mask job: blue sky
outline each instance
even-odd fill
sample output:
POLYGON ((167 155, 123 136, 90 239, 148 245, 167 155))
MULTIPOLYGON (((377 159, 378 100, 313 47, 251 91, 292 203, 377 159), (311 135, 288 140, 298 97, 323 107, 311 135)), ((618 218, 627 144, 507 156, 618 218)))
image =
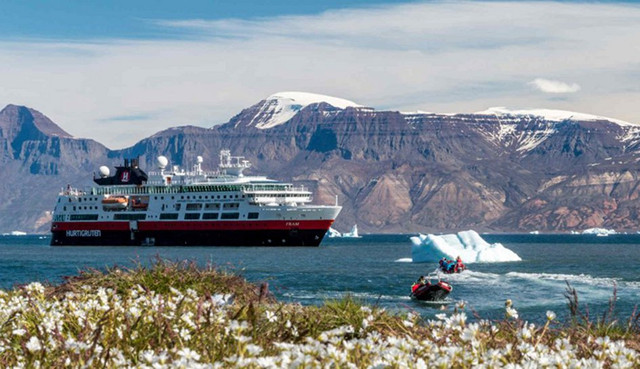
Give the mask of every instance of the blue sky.
POLYGON ((217 20, 231 18, 245 19, 289 15, 316 14, 331 9, 367 7, 383 4, 411 3, 411 1, 357 0, 336 0, 314 1, 278 0, 271 1, 249 0, 242 1, 216 0, 192 0, 182 1, 160 0, 108 0, 103 1, 93 0, 8 0, 3 2, 0 14, 0 34, 5 38, 40 38, 55 39, 59 38, 76 39, 109 38, 153 39, 179 36, 160 27, 154 26, 151 20, 161 19, 166 20, 197 19, 217 20))
POLYGON ((449 112, 472 112, 494 107, 559 109, 594 114, 639 123, 640 73, 640 5, 634 2, 458 1, 337 1, 311 2, 289 1, 24 1, 3 1, 0 24, 0 105, 19 104, 41 111, 74 136, 93 138, 112 148, 124 148, 164 128, 190 124, 208 127, 225 122, 241 110, 279 91, 303 91, 339 97, 381 110, 449 112))

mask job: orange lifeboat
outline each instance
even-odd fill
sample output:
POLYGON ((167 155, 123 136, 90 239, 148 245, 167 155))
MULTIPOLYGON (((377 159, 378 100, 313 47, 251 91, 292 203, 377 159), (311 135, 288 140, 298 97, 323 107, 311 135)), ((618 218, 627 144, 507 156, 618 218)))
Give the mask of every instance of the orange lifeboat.
POLYGON ((104 198, 102 201, 103 207, 109 209, 123 209, 127 207, 128 203, 128 199, 125 197, 107 197, 109 198, 104 198))

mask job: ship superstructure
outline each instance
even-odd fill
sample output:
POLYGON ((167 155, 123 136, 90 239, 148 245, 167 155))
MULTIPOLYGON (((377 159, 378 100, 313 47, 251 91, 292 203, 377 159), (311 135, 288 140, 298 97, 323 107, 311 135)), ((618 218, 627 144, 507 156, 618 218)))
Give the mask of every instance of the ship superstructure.
POLYGON ((198 245, 221 246, 318 246, 341 209, 340 205, 311 205, 313 195, 307 188, 258 176, 244 176, 243 171, 251 167, 251 163, 242 157, 233 157, 227 149, 220 152, 219 170, 215 172, 202 171, 202 157, 197 157, 197 163, 188 172, 176 166, 167 169, 168 161, 164 156, 158 157, 158 171, 147 174, 139 168, 137 159, 126 160, 123 166, 116 167, 116 172, 112 177, 108 167, 100 167, 100 177, 93 180, 99 185, 83 191, 68 187, 61 192, 54 210, 52 226, 52 245, 198 245))

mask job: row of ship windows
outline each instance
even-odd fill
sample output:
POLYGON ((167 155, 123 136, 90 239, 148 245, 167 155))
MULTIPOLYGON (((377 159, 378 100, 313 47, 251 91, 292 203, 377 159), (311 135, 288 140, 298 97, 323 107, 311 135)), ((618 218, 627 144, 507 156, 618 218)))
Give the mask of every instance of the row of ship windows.
POLYGON ((287 191, 292 187, 288 184, 270 185, 259 185, 253 184, 251 185, 208 185, 182 186, 155 186, 133 187, 95 187, 91 189, 91 195, 97 195, 110 194, 116 191, 125 194, 155 194, 178 193, 203 192, 238 192, 243 190, 248 191, 287 191))
MULTIPOLYGON (((196 220, 203 219, 207 220, 224 219, 240 219, 240 214, 236 212, 232 213, 202 213, 204 214, 196 213, 190 213, 184 214, 184 220, 196 220)), ((127 213, 125 214, 114 214, 114 220, 146 220, 146 214, 133 214, 127 213)), ((98 214, 73 214, 69 216, 71 221, 94 220, 98 220, 98 214)), ((160 220, 175 220, 179 219, 179 213, 160 213, 160 220)), ((247 219, 259 219, 259 213, 255 212, 249 212, 247 215, 247 219)))
MULTIPOLYGON (((198 203, 192 204, 186 204, 186 211, 197 211, 202 209, 203 204, 198 203)), ((74 206, 70 207, 73 211, 80 210, 98 210, 98 206, 74 206)), ((214 203, 204 204, 205 210, 216 210, 220 209, 220 204, 214 203)), ((239 208, 239 203, 226 203, 222 205, 225 210, 231 209, 235 209, 239 208)), ((174 210, 180 210, 182 204, 174 204, 174 210)), ((67 212, 67 206, 63 206, 63 210, 67 212)), ((163 204, 162 208, 164 211, 165 205, 163 204)), ((124 208, 120 210, 127 210, 124 208)), ((107 210, 106 206, 104 210, 107 210)))
POLYGON ((175 193, 198 192, 223 192, 240 191, 243 187, 236 185, 215 185, 213 186, 170 186, 172 187, 158 186, 132 187, 106 187, 92 188, 91 190, 92 194, 102 195, 103 194, 109 194, 116 190, 120 193, 125 194, 142 194, 165 193, 175 193))
MULTIPOLYGON (((245 195, 217 195, 215 196, 211 195, 211 199, 232 199, 245 198, 245 195)), ((188 195, 187 196, 181 195, 179 199, 188 199, 186 200, 195 199, 209 199, 209 196, 207 195, 192 196, 188 195)), ((98 201, 98 197, 79 197, 77 202, 98 201)), ((154 196, 155 201, 159 198, 164 201, 165 196, 154 196)), ((175 200, 176 196, 171 196, 171 200, 175 200)), ((72 202, 72 198, 70 196, 67 201, 72 202)), ((59 197, 58 202, 62 201, 59 197)))
MULTIPOLYGON (((308 197, 304 194, 261 194, 262 196, 271 197, 308 197)), ((230 199, 245 198, 245 195, 211 195, 211 199, 230 199)), ((196 196, 191 197, 190 195, 185 196, 181 194, 180 199, 188 199, 186 200, 194 199, 209 199, 209 195, 200 195, 196 198, 196 196)), ((79 197, 77 202, 88 201, 98 201, 98 197, 79 197)), ((163 200, 166 198, 163 196, 154 196, 155 201, 159 198, 163 200)), ((171 200, 175 200, 176 196, 171 196, 171 200)), ((72 198, 68 198, 68 202, 72 202, 72 198)), ((61 199, 59 197, 58 201, 59 203, 61 199)))

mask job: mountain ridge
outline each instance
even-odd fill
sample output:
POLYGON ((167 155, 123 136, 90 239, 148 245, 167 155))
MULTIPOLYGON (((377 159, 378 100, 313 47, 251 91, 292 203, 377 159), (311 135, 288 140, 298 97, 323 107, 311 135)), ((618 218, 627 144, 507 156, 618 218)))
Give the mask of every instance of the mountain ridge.
MULTIPOLYGON (((157 155, 169 156, 173 165, 190 166, 198 155, 205 157, 205 168, 214 169, 219 149, 229 148, 253 161, 255 173, 303 184, 312 189, 317 203, 335 203, 336 196, 344 208, 336 223, 337 229, 347 229, 357 222, 361 232, 445 232, 472 228, 481 231, 527 231, 532 230, 565 231, 597 227, 631 230, 639 228, 640 201, 639 154, 640 126, 605 120, 553 120, 530 114, 521 115, 405 113, 394 111, 378 111, 355 104, 338 108, 322 100, 301 104, 286 122, 259 129, 257 123, 272 122, 273 114, 264 114, 266 99, 243 110, 224 124, 207 128, 188 126, 170 128, 143 139, 131 147, 113 151, 92 140, 55 136, 32 136, 22 142, 18 156, 7 156, 7 140, 0 135, 4 160, 11 165, 12 171, 28 177, 32 188, 39 188, 41 201, 50 200, 50 206, 36 204, 21 210, 21 222, 31 225, 28 231, 47 232, 46 212, 53 208, 54 190, 66 184, 90 183, 90 173, 105 164, 115 165, 124 157, 140 157, 143 167, 153 171, 157 155)), ((17 221, 2 219, 0 231, 21 230, 17 221)), ((15 197, 4 192, 2 203, 15 205, 15 197)), ((0 172, 5 178, 8 174, 3 166, 0 172)))

